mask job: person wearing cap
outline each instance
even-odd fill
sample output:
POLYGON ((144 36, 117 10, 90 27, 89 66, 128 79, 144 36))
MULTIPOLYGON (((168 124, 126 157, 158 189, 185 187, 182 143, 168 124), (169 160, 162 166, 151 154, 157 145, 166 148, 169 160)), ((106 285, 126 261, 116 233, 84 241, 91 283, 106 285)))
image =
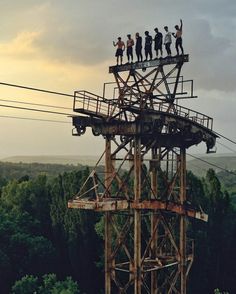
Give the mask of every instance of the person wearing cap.
POLYGON ((142 38, 139 34, 138 31, 135 36, 136 38, 135 49, 137 58, 137 62, 143 61, 142 50, 142 38))
POLYGON ((121 37, 118 37, 118 41, 115 43, 113 40, 113 45, 116 47, 117 46, 116 54, 115 55, 117 58, 117 66, 119 62, 119 57, 120 59, 120 63, 122 66, 123 56, 123 52, 125 49, 125 45, 123 41, 122 42, 121 37))
POLYGON ((150 60, 152 60, 152 37, 150 36, 148 31, 145 31, 145 49, 144 47, 145 51, 145 59, 146 57, 145 61, 147 61, 148 57, 149 56, 150 56, 150 60))
POLYGON ((158 51, 160 50, 161 57, 163 54, 162 46, 163 40, 163 36, 161 32, 159 32, 158 28, 155 28, 154 30, 156 34, 153 41, 154 41, 154 48, 156 52, 156 58, 158 58, 158 51))
POLYGON ((171 56, 171 51, 170 47, 172 42, 172 35, 170 31, 169 33, 168 26, 165 26, 164 28, 166 32, 164 40, 165 48, 167 52, 167 55, 170 56, 171 56))
POLYGON ((131 58, 131 62, 133 62, 133 52, 134 40, 132 39, 130 34, 128 34, 127 37, 128 37, 127 42, 127 55, 128 63, 130 62, 130 58, 131 58))
POLYGON ((182 44, 182 31, 183 23, 181 18, 180 20, 180 28, 177 24, 175 27, 176 31, 175 35, 173 32, 172 34, 176 39, 175 46, 177 53, 178 56, 179 54, 179 47, 181 50, 183 56, 184 52, 182 44))

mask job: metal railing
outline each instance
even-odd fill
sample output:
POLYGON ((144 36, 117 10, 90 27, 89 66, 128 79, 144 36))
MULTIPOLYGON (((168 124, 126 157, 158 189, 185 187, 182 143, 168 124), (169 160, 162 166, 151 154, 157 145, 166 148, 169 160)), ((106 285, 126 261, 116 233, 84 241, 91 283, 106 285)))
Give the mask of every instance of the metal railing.
MULTIPOLYGON (((99 117, 114 117, 122 111, 126 105, 127 111, 130 102, 127 99, 123 100, 124 105, 119 105, 119 99, 107 99, 89 92, 85 91, 75 91, 74 96, 74 103, 73 107, 75 112, 78 112, 99 117)), ((208 129, 212 130, 213 124, 213 119, 210 117, 204 114, 190 109, 179 105, 163 102, 157 102, 153 101, 151 109, 160 112, 172 114, 189 120, 202 126, 208 129)), ((133 102, 130 110, 132 113, 132 107, 134 107, 141 110, 139 102, 137 101, 134 106, 133 102)), ((120 115, 117 119, 124 120, 124 116, 120 115)))
POLYGON ((167 112, 171 114, 185 118, 194 122, 198 124, 207 128, 208 129, 212 130, 213 124, 213 119, 210 117, 204 114, 176 104, 162 103, 158 102, 153 104, 154 106, 154 110, 162 112, 167 112))
POLYGON ((74 94, 74 100, 73 111, 78 112, 90 114, 90 113, 100 117, 109 117, 111 114, 113 110, 114 106, 114 102, 113 100, 109 100, 89 92, 85 91, 75 91, 74 94))

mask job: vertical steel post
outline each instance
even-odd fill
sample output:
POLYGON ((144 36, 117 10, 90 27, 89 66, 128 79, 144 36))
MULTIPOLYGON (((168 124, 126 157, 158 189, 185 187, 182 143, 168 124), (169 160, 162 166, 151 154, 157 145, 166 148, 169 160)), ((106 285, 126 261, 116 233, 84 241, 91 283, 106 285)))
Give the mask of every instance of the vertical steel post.
MULTIPOLYGON (((155 199, 157 195, 158 186, 157 185, 157 149, 153 147, 152 151, 151 166, 151 199, 155 199)), ((151 236, 152 240, 151 247, 151 258, 156 260, 157 242, 157 237, 158 239, 156 227, 158 220, 158 218, 156 214, 156 211, 152 211, 154 212, 151 212, 151 236)), ((157 271, 152 271, 151 274, 151 294, 157 294, 158 290, 157 271)))
MULTIPOLYGON (((112 232, 111 225, 111 213, 109 212, 105 212, 105 294, 111 294, 111 274, 112 268, 111 251, 112 253, 111 246, 111 239, 112 235, 111 230, 112 232)), ((105 183, 106 193, 105 197, 108 197, 110 188, 111 174, 112 170, 111 149, 111 142, 110 138, 106 138, 105 148, 105 183)))
MULTIPOLYGON (((186 253, 186 216, 181 214, 180 219, 180 269, 181 289, 181 294, 186 294, 186 270, 187 266, 186 253)), ((186 151, 184 147, 183 146, 180 150, 180 201, 181 205, 185 205, 186 197, 186 151)))
MULTIPOLYGON (((141 210, 135 209, 134 212, 134 294, 141 294, 142 282, 141 256, 141 210)), ((141 198, 141 140, 140 135, 137 135, 134 140, 134 201, 136 202, 140 202, 141 198)))

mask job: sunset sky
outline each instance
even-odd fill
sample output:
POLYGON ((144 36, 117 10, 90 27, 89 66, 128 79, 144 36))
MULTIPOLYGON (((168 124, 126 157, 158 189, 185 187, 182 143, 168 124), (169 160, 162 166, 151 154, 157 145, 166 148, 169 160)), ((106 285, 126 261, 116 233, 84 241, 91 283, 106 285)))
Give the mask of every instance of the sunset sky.
MULTIPOLYGON (((113 42, 119 35, 125 40, 128 33, 134 36, 135 32, 139 32, 142 37, 147 29, 153 37, 156 26, 161 32, 166 24, 173 32, 181 17, 184 23, 183 36, 185 52, 189 54, 190 62, 184 65, 184 76, 189 79, 194 79, 195 93, 199 98, 185 102, 185 106, 204 113, 214 118, 214 130, 236 141, 236 68, 235 64, 236 54, 236 0, 148 0, 144 1, 134 0, 125 1, 103 0, 56 0, 52 1, 36 0, 0 0, 1 9, 0 14, 1 23, 0 32, 0 82, 16 84, 73 94, 74 90, 86 90, 101 95, 104 82, 113 81, 113 77, 108 74, 108 67, 115 63, 113 42)), ((71 136, 72 127, 70 118, 61 116, 37 113, 22 110, 10 109, 0 106, 0 158, 16 155, 81 155, 100 154, 103 148, 103 140, 95 138, 88 132, 80 138, 71 136), (3 116, 63 121, 68 123, 33 121, 8 118, 3 116)), ((72 108, 72 98, 23 90, 0 85, 0 105, 24 106, 21 104, 11 103, 3 100, 15 100, 22 102, 37 103, 72 108)), ((218 149, 219 153, 230 151, 219 145, 218 149)), ((220 141, 235 150, 234 145, 222 140, 220 141)), ((51 109, 71 113, 71 110, 51 109)))

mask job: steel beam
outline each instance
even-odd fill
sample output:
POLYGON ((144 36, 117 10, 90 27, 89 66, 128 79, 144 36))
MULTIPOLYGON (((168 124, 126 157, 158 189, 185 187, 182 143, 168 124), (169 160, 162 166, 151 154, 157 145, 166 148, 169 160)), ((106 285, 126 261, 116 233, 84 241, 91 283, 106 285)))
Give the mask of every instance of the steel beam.
POLYGON ((140 62, 132 63, 121 65, 110 66, 109 69, 109 73, 114 73, 118 72, 134 70, 141 69, 146 69, 152 67, 157 67, 161 65, 167 65, 179 63, 188 62, 189 60, 189 56, 187 55, 178 55, 180 56, 166 57, 167 58, 153 59, 154 60, 140 62))
MULTIPOLYGON (((181 294, 186 294, 186 283, 187 285, 186 277, 187 279, 186 272, 187 268, 186 251, 186 216, 181 214, 180 219, 180 268, 181 288, 181 294)), ((180 153, 180 204, 183 205, 186 201, 186 152, 185 148, 181 148, 180 153)))
MULTIPOLYGON (((105 293, 107 294, 111 294, 111 286, 112 266, 112 262, 111 257, 112 249, 111 250, 112 243, 111 245, 112 239, 111 216, 110 212, 105 212, 105 293)), ((110 138, 106 138, 105 155, 105 186, 107 190, 108 193, 111 187, 110 182, 112 170, 111 149, 111 142, 110 138)))
MULTIPOLYGON (((142 279, 141 256, 141 211, 136 209, 134 211, 134 294, 141 294, 142 289, 142 279)), ((134 140, 134 201, 138 203, 139 203, 141 199, 141 140, 140 136, 136 136, 134 140)))
MULTIPOLYGON (((152 158, 151 175, 151 199, 155 199, 156 198, 158 193, 157 172, 157 165, 160 163, 156 160, 158 159, 157 148, 152 148, 152 158)), ((157 257, 157 243, 158 239, 157 230, 158 221, 159 221, 157 214, 157 213, 156 209, 151 215, 151 235, 152 239, 151 246, 151 252, 150 257, 155 260, 157 257)), ((151 294, 157 294, 158 292, 158 283, 157 276, 158 272, 156 271, 152 271, 151 274, 151 294)))

